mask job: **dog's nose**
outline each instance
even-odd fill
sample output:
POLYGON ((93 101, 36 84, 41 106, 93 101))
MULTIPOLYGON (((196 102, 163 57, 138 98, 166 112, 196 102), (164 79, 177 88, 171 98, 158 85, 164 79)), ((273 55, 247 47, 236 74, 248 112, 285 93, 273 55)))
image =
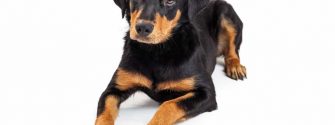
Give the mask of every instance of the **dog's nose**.
POLYGON ((153 25, 149 23, 140 23, 142 24, 137 24, 136 26, 136 30, 139 35, 145 37, 149 35, 152 31, 153 29, 153 25))

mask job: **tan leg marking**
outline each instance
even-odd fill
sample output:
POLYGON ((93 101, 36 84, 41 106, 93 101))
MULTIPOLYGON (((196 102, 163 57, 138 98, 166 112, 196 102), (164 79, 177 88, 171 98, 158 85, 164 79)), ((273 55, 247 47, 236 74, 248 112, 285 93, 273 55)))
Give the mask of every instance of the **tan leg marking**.
POLYGON ((194 93, 189 93, 175 99, 164 102, 159 108, 158 110, 153 117, 148 125, 173 125, 180 120, 183 120, 186 114, 184 110, 180 108, 177 104, 179 102, 192 97, 194 96, 194 93))
POLYGON ((152 85, 152 81, 143 75, 138 73, 130 72, 122 69, 118 69, 117 73, 116 84, 117 84, 116 87, 117 88, 124 91, 125 90, 126 90, 137 87, 145 87, 150 89, 152 85))
POLYGON ((236 34, 236 30, 234 26, 229 20, 223 19, 222 18, 221 25, 221 29, 218 38, 219 41, 218 46, 218 53, 219 55, 223 54, 225 57, 225 71, 227 76, 231 78, 236 80, 238 79, 243 80, 246 76, 246 68, 242 65, 240 64, 240 60, 236 52, 235 39, 237 32, 236 34))
POLYGON ((98 116, 96 120, 95 125, 114 125, 114 123, 118 113, 118 104, 119 100, 116 97, 112 96, 108 96, 106 99, 105 104, 104 111, 98 116))
POLYGON ((228 38, 227 31, 223 28, 221 27, 219 31, 218 38, 218 48, 217 55, 220 56, 224 54, 228 47, 228 38))
POLYGON ((156 90, 159 91, 166 90, 183 91, 190 91, 194 89, 195 81, 195 77, 191 77, 189 78, 184 79, 175 81, 169 81, 161 83, 158 84, 156 90))

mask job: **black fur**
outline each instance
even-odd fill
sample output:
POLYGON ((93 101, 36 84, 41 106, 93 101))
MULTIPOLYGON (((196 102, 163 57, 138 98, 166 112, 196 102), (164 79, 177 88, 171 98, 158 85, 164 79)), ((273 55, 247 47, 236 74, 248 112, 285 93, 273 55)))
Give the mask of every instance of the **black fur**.
MULTIPOLYGON (((211 76, 216 65, 217 49, 217 37, 222 17, 231 21, 234 25, 237 31, 236 42, 236 51, 238 51, 242 41, 242 22, 232 7, 232 6, 224 1, 216 0, 182 0, 188 3, 178 8, 183 11, 182 18, 174 29, 171 38, 161 44, 149 45, 130 39, 128 32, 124 39, 125 40, 124 51, 119 67, 126 70, 139 73, 149 78, 153 81, 153 89, 158 84, 165 81, 176 80, 194 76, 196 76, 195 90, 191 90, 196 94, 193 97, 182 101, 178 103, 180 107, 186 111, 188 117, 192 117, 204 112, 215 110, 217 107, 215 96, 215 90, 211 76)), ((125 91, 118 90, 115 86, 114 76, 109 85, 101 97, 99 102, 98 115, 104 110, 104 100, 109 95, 113 95, 119 98, 121 102, 127 99, 132 94, 137 91, 143 91, 154 100, 161 103, 168 100, 181 96, 189 92, 187 91, 183 92, 170 90, 168 91, 156 91, 152 89, 138 87, 125 91)), ((129 4, 129 0, 114 0, 117 5, 121 8, 123 17, 125 15, 129 23, 131 10, 127 5, 129 4)))

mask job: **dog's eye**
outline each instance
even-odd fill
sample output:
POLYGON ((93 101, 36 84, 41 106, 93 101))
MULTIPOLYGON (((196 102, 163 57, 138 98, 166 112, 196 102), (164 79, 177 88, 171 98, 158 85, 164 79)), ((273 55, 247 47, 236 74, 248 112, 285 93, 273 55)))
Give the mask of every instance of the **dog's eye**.
POLYGON ((166 6, 171 6, 175 5, 176 1, 174 0, 167 0, 165 3, 166 6))

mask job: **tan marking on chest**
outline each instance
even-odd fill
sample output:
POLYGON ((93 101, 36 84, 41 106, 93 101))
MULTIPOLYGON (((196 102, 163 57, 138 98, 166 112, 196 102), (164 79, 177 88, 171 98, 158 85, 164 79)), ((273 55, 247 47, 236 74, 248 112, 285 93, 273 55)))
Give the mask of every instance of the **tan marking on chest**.
POLYGON ((151 89, 152 87, 152 81, 145 76, 139 73, 132 72, 121 69, 118 69, 116 79, 116 88, 120 89, 121 90, 126 90, 131 89, 137 87, 143 87, 151 89))
POLYGON ((159 91, 166 90, 183 91, 190 91, 194 89, 195 85, 195 77, 190 77, 188 78, 187 78, 179 80, 173 81, 169 81, 163 82, 158 84, 156 90, 159 91))

